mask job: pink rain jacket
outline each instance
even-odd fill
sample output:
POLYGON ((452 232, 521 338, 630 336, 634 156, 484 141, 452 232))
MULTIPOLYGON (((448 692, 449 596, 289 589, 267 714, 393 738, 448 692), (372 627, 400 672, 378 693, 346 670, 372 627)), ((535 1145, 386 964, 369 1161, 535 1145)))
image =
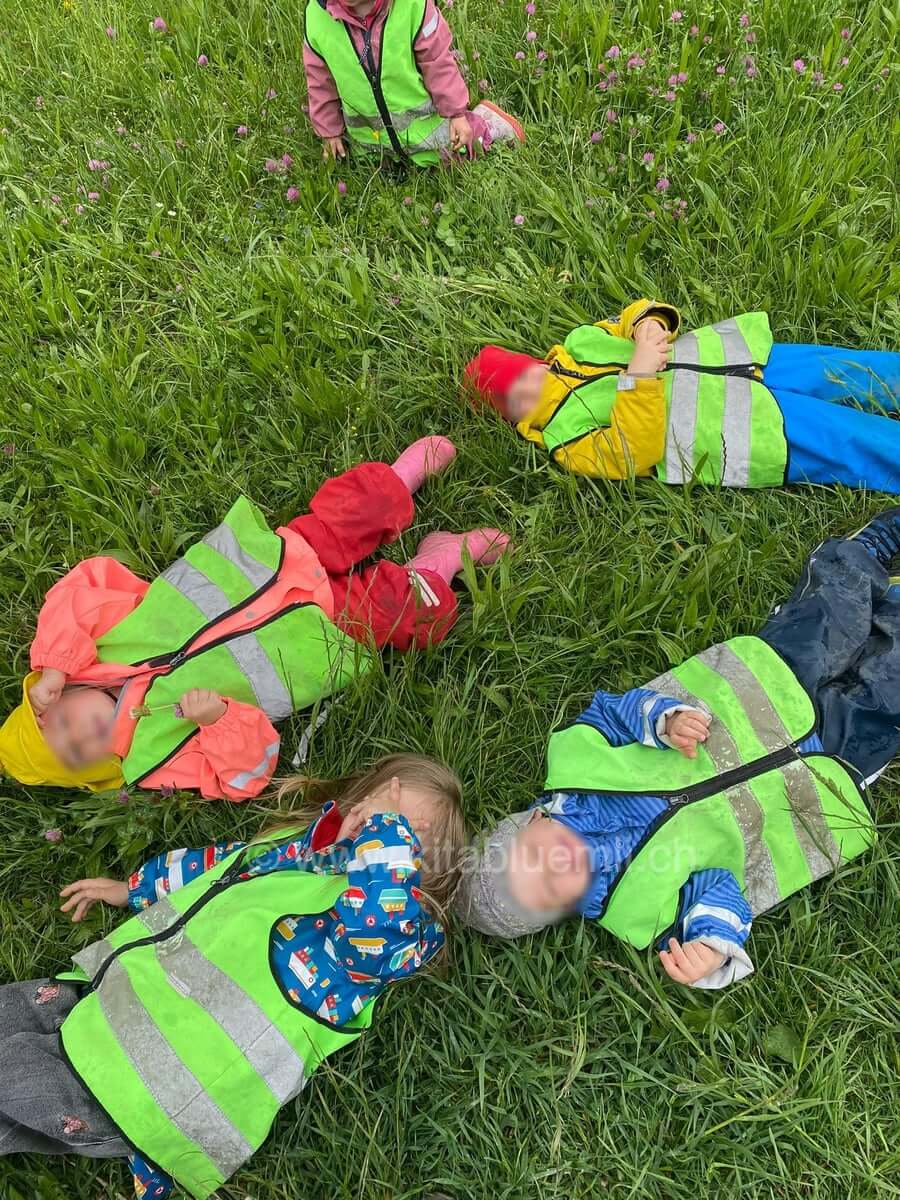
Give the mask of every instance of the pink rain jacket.
MULTIPOLYGON (((129 709, 140 704, 158 670, 97 661, 96 640, 138 607, 150 586, 112 558, 97 557, 82 561, 49 590, 39 616, 36 636, 31 648, 32 670, 55 668, 65 673, 69 682, 107 688, 122 687, 113 733, 112 752, 123 759, 131 745, 135 724, 129 709)), ((196 735, 167 763, 142 783, 142 787, 199 790, 204 797, 240 801, 259 794, 267 786, 277 763, 280 738, 266 714, 252 705, 227 699, 227 712, 212 725, 199 728, 196 735), (264 763, 260 776, 247 780, 246 786, 234 787, 233 780, 264 763)), ((218 622, 194 643, 196 649, 217 637, 251 627, 291 605, 306 601, 318 605, 330 620, 334 617, 333 593, 326 574, 313 550, 298 533, 284 527, 277 530, 286 548, 278 578, 251 607, 218 622)))

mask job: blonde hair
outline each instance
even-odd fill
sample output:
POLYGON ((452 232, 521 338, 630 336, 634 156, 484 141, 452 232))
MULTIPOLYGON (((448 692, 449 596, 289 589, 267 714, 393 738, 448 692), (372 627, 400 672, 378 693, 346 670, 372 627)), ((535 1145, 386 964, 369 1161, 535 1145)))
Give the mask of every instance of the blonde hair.
POLYGON ((427 846, 423 846, 423 859, 420 888, 424 907, 446 927, 448 913, 460 883, 462 863, 469 839, 462 809, 462 786, 456 774, 444 765, 426 756, 409 753, 398 753, 381 758, 369 766, 342 778, 325 780, 299 775, 283 780, 275 795, 279 808, 271 813, 277 819, 262 831, 263 835, 285 828, 285 819, 304 827, 317 818, 324 803, 334 801, 342 816, 395 777, 402 783, 417 787, 434 794, 437 810, 431 820, 427 846), (299 795, 302 801, 286 810, 280 809, 284 799, 299 795))

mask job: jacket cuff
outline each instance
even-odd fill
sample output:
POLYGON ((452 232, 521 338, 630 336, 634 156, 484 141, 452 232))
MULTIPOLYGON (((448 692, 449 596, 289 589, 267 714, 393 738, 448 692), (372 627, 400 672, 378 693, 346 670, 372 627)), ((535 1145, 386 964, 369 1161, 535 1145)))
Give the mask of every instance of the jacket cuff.
POLYGON ((72 652, 67 653, 49 651, 43 652, 38 648, 32 647, 30 659, 32 670, 42 671, 48 669, 60 670, 68 676, 74 675, 92 663, 86 662, 82 656, 72 652))
POLYGON ((698 939, 703 944, 725 955, 725 959, 721 966, 691 985, 697 989, 710 990, 720 989, 748 976, 754 972, 755 968, 746 950, 737 943, 713 936, 705 936, 698 939))
POLYGON ((711 717, 711 713, 703 707, 676 703, 660 714, 657 719, 655 732, 658 739, 663 745, 669 748, 674 748, 671 739, 665 734, 665 727, 669 717, 682 712, 695 712, 705 717, 711 717))

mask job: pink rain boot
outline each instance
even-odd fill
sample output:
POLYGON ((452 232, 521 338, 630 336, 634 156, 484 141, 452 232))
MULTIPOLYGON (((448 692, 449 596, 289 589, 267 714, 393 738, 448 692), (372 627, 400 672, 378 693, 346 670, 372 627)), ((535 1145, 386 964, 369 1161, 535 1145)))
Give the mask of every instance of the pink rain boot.
POLYGON ((428 436, 417 440, 404 451, 390 467, 406 486, 411 494, 416 492, 429 477, 440 473, 447 468, 456 456, 456 450, 451 441, 443 436, 428 436))
POLYGON ((466 549, 475 564, 488 565, 498 560, 510 547, 510 538, 504 533, 494 528, 482 528, 459 534, 441 531, 426 536, 420 544, 415 557, 407 564, 413 570, 433 572, 449 584, 463 569, 463 549, 466 549))

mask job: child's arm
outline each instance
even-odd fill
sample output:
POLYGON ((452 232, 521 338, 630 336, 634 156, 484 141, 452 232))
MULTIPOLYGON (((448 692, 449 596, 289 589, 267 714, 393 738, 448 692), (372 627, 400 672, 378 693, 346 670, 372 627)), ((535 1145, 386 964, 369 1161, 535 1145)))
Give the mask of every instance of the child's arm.
POLYGON ((327 143, 326 156, 330 150, 334 157, 345 157, 346 151, 342 141, 345 130, 345 122, 338 90, 330 70, 324 60, 304 41, 303 60, 307 83, 309 117, 315 134, 327 143))
MULTIPOLYGON (((635 346, 623 374, 608 377, 602 385, 615 391, 615 399, 611 407, 609 427, 592 431, 576 442, 558 448, 555 457, 560 464, 576 473, 619 479, 650 474, 664 456, 666 433, 666 410, 664 386, 659 374, 665 369, 669 354, 669 337, 663 316, 654 311, 631 326, 635 346)), ((602 324, 606 332, 611 332, 608 321, 602 324)))
POLYGON ((659 749, 675 748, 685 753, 690 749, 688 731, 695 731, 694 743, 704 740, 707 733, 710 716, 704 709, 684 704, 676 699, 649 689, 637 688, 620 695, 597 691, 588 707, 580 716, 577 722, 594 726, 615 748, 636 742, 659 749))
POLYGON ((616 399, 610 412, 610 427, 592 431, 573 443, 558 447, 553 457, 560 466, 577 474, 619 480, 650 475, 664 455, 666 430, 666 405, 662 380, 656 377, 638 378, 626 374, 608 377, 607 386, 616 391, 616 399))
MULTIPOLYGON (((279 735, 264 712, 253 705, 220 697, 210 692, 191 692, 180 701, 185 718, 198 726, 197 733, 167 763, 141 782, 141 786, 154 790, 165 788, 197 790, 206 798, 242 801, 259 795, 269 783, 277 765, 280 743, 279 735)), ((152 715, 141 719, 154 720, 152 715)))
POLYGON ((95 557, 81 562, 51 587, 46 596, 38 618, 36 635, 31 647, 31 665, 34 670, 52 669, 74 677, 97 661, 96 640, 131 612, 142 600, 149 586, 113 558, 95 557))
MULTIPOLYGON (((414 52, 417 65, 425 86, 439 115, 452 121, 464 117, 469 107, 469 94, 467 86, 452 52, 452 34, 445 18, 437 8, 434 0, 426 0, 422 24, 414 44, 414 52)), ((470 153, 472 136, 469 128, 467 144, 470 153)))
POLYGON ((681 939, 668 938, 668 949, 660 949, 660 961, 667 974, 678 982, 705 989, 721 988, 752 973, 755 968, 745 948, 752 927, 752 913, 734 875, 726 869, 709 869, 694 872, 684 885, 676 927, 681 939))
POLYGON ((440 949, 445 937, 441 925, 421 906, 419 889, 421 845, 404 817, 391 814, 377 814, 370 817, 353 844, 346 871, 348 887, 334 906, 341 920, 333 937, 338 961, 356 975, 362 974, 385 983, 409 975, 440 949))
POLYGON ((134 911, 141 911, 191 882, 205 872, 243 848, 246 843, 234 841, 213 844, 201 849, 181 849, 162 853, 149 860, 130 876, 126 888, 126 904, 134 911))

